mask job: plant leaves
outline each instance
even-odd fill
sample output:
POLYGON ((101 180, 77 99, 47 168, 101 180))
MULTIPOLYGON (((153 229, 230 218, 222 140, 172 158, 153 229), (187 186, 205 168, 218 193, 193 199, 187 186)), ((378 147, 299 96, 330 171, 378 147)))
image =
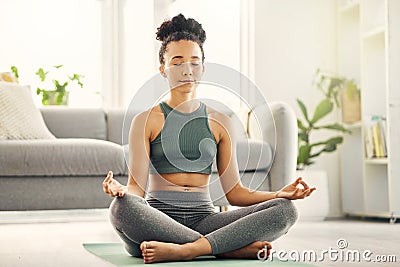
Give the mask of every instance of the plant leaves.
POLYGON ((333 92, 333 98, 337 107, 340 108, 340 104, 339 97, 338 98, 339 94, 339 91, 337 90, 333 92))
POLYGON ((351 131, 345 128, 345 127, 338 123, 334 123, 334 124, 320 126, 318 127, 313 128, 315 129, 326 129, 340 131, 346 133, 351 133, 351 131))
POLYGON ((304 130, 306 130, 307 129, 299 119, 297 119, 297 124, 299 129, 304 130))
POLYGON ((82 78, 84 78, 84 76, 79 74, 73 74, 73 75, 71 78, 69 75, 69 79, 72 81, 76 80, 78 84, 81 88, 83 87, 83 83, 81 81, 82 78))
POLYGON ((309 122, 308 114, 307 109, 304 104, 301 100, 297 98, 296 100, 301 110, 303 115, 307 122, 309 122))
POLYGON ((46 79, 46 74, 47 76, 48 72, 46 72, 42 69, 44 68, 39 68, 39 70, 35 73, 38 77, 39 75, 39 77, 42 82, 46 79))
POLYGON ((18 80, 19 76, 18 70, 16 66, 11 66, 11 70, 14 75, 18 80))
POLYGON ((330 139, 327 140, 327 141, 316 143, 309 146, 313 147, 325 144, 323 145, 326 145, 318 152, 309 156, 311 158, 319 156, 321 153, 326 152, 333 152, 337 149, 337 145, 342 143, 343 141, 343 137, 334 137, 330 139))
POLYGON ((58 69, 64 66, 62 65, 57 65, 53 67, 58 69))
POLYGON ((303 145, 299 147, 299 152, 297 160, 297 164, 303 164, 307 165, 307 162, 309 158, 311 149, 311 146, 307 145, 303 145))
POLYGON ((60 92, 65 92, 66 90, 66 88, 68 84, 68 82, 63 82, 65 83, 61 85, 58 80, 53 80, 53 82, 56 88, 56 91, 62 93, 60 92))
POLYGON ((302 131, 298 133, 298 138, 303 141, 307 143, 309 142, 309 139, 307 133, 304 131, 302 131))
POLYGON ((331 97, 334 93, 335 91, 336 93, 341 89, 342 85, 343 87, 344 79, 337 77, 330 77, 330 81, 328 89, 328 96, 331 97))
POLYGON ((342 143, 343 141, 343 137, 339 136, 338 137, 334 137, 328 140, 324 149, 325 152, 331 152, 335 150, 337 145, 342 143))
POLYGON ((343 137, 339 136, 335 136, 337 137, 333 137, 325 141, 314 143, 309 145, 312 147, 323 145, 328 145, 339 144, 343 142, 343 137))
POLYGON ((311 121, 312 124, 314 124, 319 120, 324 117, 328 114, 333 110, 333 103, 329 100, 331 99, 324 99, 319 103, 314 112, 313 118, 311 121))

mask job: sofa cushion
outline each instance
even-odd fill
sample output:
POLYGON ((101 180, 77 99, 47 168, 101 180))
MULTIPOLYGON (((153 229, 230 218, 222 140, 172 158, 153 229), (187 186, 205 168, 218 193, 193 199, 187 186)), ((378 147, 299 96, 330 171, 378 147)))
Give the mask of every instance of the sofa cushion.
POLYGON ((74 108, 66 107, 53 106, 49 107, 43 107, 40 109, 47 126, 54 135, 59 138, 92 138, 102 140, 106 140, 107 135, 106 124, 106 115, 103 109, 99 108, 74 108))
POLYGON ((237 142, 237 156, 239 168, 240 171, 246 171, 263 170, 268 169, 271 165, 273 161, 273 151, 269 143, 263 141, 251 139, 242 139, 237 142))
POLYGON ((39 110, 36 108, 31 95, 30 87, 11 83, 3 82, 0 81, 0 139, 56 139, 48 129, 39 110))
POLYGON ((106 176, 108 171, 111 170, 117 175, 126 173, 126 167, 122 147, 114 143, 106 141, 91 139, 56 139, 54 140, 20 140, 0 141, 1 150, 0 151, 0 175, 5 176, 23 176, 27 175, 34 176, 68 176, 91 175, 102 175, 106 176))

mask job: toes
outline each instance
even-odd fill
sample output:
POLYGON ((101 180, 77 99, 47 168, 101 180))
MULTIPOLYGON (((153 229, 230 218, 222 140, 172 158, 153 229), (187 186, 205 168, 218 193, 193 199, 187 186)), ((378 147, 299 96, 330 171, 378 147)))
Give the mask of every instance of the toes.
POLYGON ((263 242, 264 244, 264 249, 266 248, 267 250, 266 251, 264 250, 266 254, 266 257, 269 258, 272 247, 272 245, 268 242, 267 241, 263 242))
POLYGON ((144 258, 143 261, 144 264, 151 263, 148 259, 144 258))
POLYGON ((140 244, 140 248, 142 251, 143 261, 146 265, 146 263, 150 263, 154 262, 154 260, 155 250, 151 248, 151 246, 150 242, 147 242, 145 241, 140 244))
POLYGON ((146 249, 146 256, 153 256, 155 252, 154 249, 146 249))
POLYGON ((264 244, 264 247, 265 245, 268 249, 272 249, 272 247, 271 243, 270 243, 266 241, 264 244))
POLYGON ((146 263, 150 263, 154 262, 154 257, 145 257, 144 260, 145 265, 146 263))
POLYGON ((142 254, 143 257, 151 257, 155 255, 155 251, 151 249, 147 249, 143 251, 142 254))

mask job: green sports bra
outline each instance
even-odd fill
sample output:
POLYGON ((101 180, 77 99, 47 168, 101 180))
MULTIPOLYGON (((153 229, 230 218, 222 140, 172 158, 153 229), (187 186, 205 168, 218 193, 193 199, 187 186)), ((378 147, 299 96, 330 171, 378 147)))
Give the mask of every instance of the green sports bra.
POLYGON ((211 174, 211 167, 217 152, 217 144, 208 124, 208 115, 206 109, 206 105, 200 101, 200 107, 192 113, 183 113, 176 110, 163 101, 159 104, 164 114, 164 125, 160 133, 150 144, 150 167, 149 172, 153 174, 156 173, 161 174, 183 172, 193 172, 198 173, 211 174))

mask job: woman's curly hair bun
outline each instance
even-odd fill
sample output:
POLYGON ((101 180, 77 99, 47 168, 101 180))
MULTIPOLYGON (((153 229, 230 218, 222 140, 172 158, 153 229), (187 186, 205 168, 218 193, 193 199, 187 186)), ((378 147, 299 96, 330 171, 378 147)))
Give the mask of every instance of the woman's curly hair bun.
POLYGON ((157 29, 156 35, 156 39, 163 42, 171 35, 177 32, 184 32, 195 35, 199 40, 203 44, 206 39, 206 34, 202 27, 202 25, 195 20, 191 18, 186 19, 183 14, 179 14, 171 19, 172 20, 164 21, 157 29))

